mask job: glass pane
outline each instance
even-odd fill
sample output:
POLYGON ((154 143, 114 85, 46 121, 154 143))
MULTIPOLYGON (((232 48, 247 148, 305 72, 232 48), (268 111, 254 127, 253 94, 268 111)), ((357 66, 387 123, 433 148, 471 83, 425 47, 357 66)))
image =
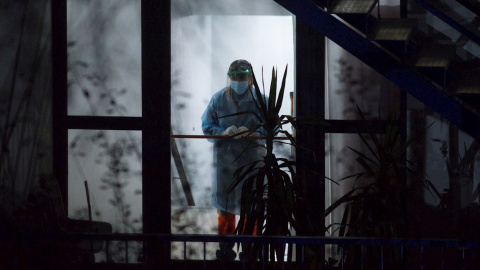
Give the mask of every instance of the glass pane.
MULTIPOLYGON (((431 185, 429 189, 422 186, 416 188, 418 194, 423 196, 414 200, 415 210, 411 213, 419 215, 415 219, 415 230, 425 238, 439 238, 448 239, 452 238, 475 239, 478 235, 478 226, 479 222, 478 215, 480 208, 478 203, 479 191, 480 153, 479 155, 480 145, 474 139, 443 118, 429 110, 424 111, 419 113, 423 116, 423 121, 416 121, 416 125, 422 124, 429 127, 425 132, 424 144, 419 145, 419 151, 413 153, 417 159, 412 161, 419 162, 424 167, 425 175, 420 176, 429 181, 431 185)), ((416 119, 422 120, 421 116, 416 119)))
MULTIPOLYGON (((86 194, 85 182, 87 180, 93 221, 101 221, 111 223, 114 233, 137 233, 142 232, 142 184, 141 131, 76 130, 68 130, 69 149, 68 210, 69 218, 88 220, 88 206, 86 194)), ((125 259, 124 242, 112 242, 109 246, 110 259, 122 263, 125 259)), ((129 262, 136 262, 141 250, 141 243, 129 242, 129 262)), ((105 259, 105 252, 95 254, 99 260, 105 259)))
MULTIPOLYGON (((325 158, 326 176, 340 184, 338 185, 327 179, 325 183, 326 193, 325 199, 326 207, 330 206, 339 199, 351 189, 355 178, 350 178, 340 182, 339 179, 361 172, 362 168, 355 160, 358 156, 349 147, 362 152, 366 153, 367 149, 363 146, 358 134, 345 134, 331 133, 326 135, 326 154, 325 158)), ((340 222, 343 215, 344 206, 342 204, 325 220, 326 226, 340 222)), ((335 227, 331 227, 330 233, 338 232, 335 227)))
POLYGON ((386 119, 389 113, 398 111, 400 107, 399 102, 400 89, 391 82, 330 40, 327 40, 326 56, 327 62, 326 110, 325 114, 327 119, 336 120, 360 120, 361 118, 356 107, 359 107, 366 119, 372 119, 377 118, 386 119))
MULTIPOLYGON (((437 114, 432 113, 426 116, 426 120, 427 124, 431 123, 431 127, 427 131, 426 135, 428 139, 425 144, 425 167, 426 175, 442 196, 448 195, 452 196, 451 206, 460 211, 466 211, 473 206, 478 205, 478 192, 480 165, 479 145, 472 137, 458 129, 437 114), (453 141, 456 136, 457 140, 453 141)), ((425 204, 439 207, 441 203, 445 203, 435 193, 424 190, 425 204)))
POLYGON ((68 76, 68 115, 116 116, 140 116, 142 111, 141 100, 141 39, 140 0, 133 1, 119 0, 85 1, 79 0, 67 0, 68 76))
MULTIPOLYGON (((425 170, 426 177, 434 184, 437 190, 441 192, 449 188, 449 179, 446 163, 448 157, 449 133, 449 122, 433 112, 425 117, 425 122, 432 125, 426 132, 426 138, 424 150, 425 170)), ((426 190, 424 192, 425 203, 431 206, 435 206, 439 204, 439 198, 433 193, 426 190)))
MULTIPOLYGON (((212 8, 209 3, 194 1, 175 1, 172 5, 172 123, 172 134, 177 135, 184 135, 188 138, 174 138, 178 151, 172 153, 172 233, 177 234, 199 233, 204 234, 218 234, 218 217, 217 210, 212 204, 212 183, 217 167, 214 160, 213 143, 204 138, 193 138, 188 136, 203 136, 201 117, 214 94, 227 86, 228 80, 227 72, 230 64, 236 59, 245 59, 251 63, 259 84, 262 88, 262 67, 264 71, 264 83, 267 96, 271 78, 272 67, 278 68, 278 75, 281 79, 288 63, 288 72, 281 114, 292 115, 292 101, 289 94, 294 92, 294 73, 295 67, 294 58, 293 17, 274 2, 269 3, 265 2, 258 6, 254 4, 245 8, 233 7, 235 1, 224 1, 216 3, 212 8), (189 204, 189 192, 184 189, 186 184, 192 190, 189 204), (257 16, 246 16, 254 13, 257 16)), ((187 244, 187 257, 193 259, 203 254, 203 249, 187 244)), ((172 248, 172 258, 183 258, 183 243, 173 243, 172 248)), ((278 157, 292 154, 290 146, 278 145, 277 150, 278 157)), ((214 259, 218 244, 207 244, 207 259, 214 259)), ((292 127, 285 127, 290 132, 292 127)))

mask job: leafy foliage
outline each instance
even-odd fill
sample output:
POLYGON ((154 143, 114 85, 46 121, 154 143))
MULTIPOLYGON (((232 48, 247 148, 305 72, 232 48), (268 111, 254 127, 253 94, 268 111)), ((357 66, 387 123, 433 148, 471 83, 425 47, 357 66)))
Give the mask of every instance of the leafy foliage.
MULTIPOLYGON (((296 119, 288 115, 279 115, 283 100, 288 65, 285 70, 277 98, 277 71, 272 68, 272 78, 268 98, 262 95, 254 73, 253 75, 254 91, 250 90, 251 95, 257 96, 256 102, 257 112, 241 112, 237 114, 252 113, 261 123, 247 133, 251 134, 258 132, 265 137, 265 145, 256 145, 256 147, 263 147, 266 151, 262 160, 257 160, 238 168, 234 175, 234 181, 230 187, 229 192, 239 185, 243 183, 240 219, 236 229, 238 234, 252 235, 256 229, 256 235, 291 235, 290 226, 296 227, 295 219, 297 194, 296 188, 297 182, 295 170, 295 162, 285 158, 276 157, 273 151, 274 144, 277 140, 276 137, 281 134, 288 138, 287 142, 282 143, 296 146, 295 138, 282 127, 290 123, 296 129, 296 119)), ((283 258, 285 247, 271 245, 270 250, 270 259, 274 260, 275 254, 278 259, 283 258)), ((261 252, 262 246, 245 247, 252 252, 248 256, 256 256, 257 252, 261 252)))
MULTIPOLYGON (((364 153, 351 147, 348 148, 357 155, 356 161, 362 167, 363 171, 344 177, 341 181, 347 179, 354 178, 354 184, 351 190, 325 210, 325 217, 341 205, 346 203, 344 214, 339 229, 340 236, 387 237, 403 236, 405 232, 404 210, 399 202, 406 196, 406 161, 403 157, 407 148, 413 139, 408 140, 404 145, 399 145, 400 134, 397 119, 392 115, 387 121, 385 134, 381 136, 371 132, 366 136, 357 134, 368 152, 364 153), (367 177, 370 181, 365 185, 359 185, 360 179, 367 177)), ((360 111, 361 118, 365 120, 363 116, 360 111)))
MULTIPOLYGON (((404 203, 408 196, 406 181, 406 176, 409 169, 408 162, 404 157, 408 147, 415 138, 411 138, 402 145, 400 138, 399 120, 393 114, 387 119, 385 134, 379 135, 371 132, 367 135, 357 134, 367 152, 348 147, 357 156, 356 161, 361 166, 362 171, 345 177, 339 181, 354 178, 354 184, 350 190, 326 209, 324 215, 326 217, 344 204, 343 218, 339 224, 331 224, 330 227, 334 227, 340 236, 351 237, 367 237, 394 238, 406 236, 406 209, 404 203)), ((359 258, 358 249, 352 247, 344 253, 348 264, 356 265, 355 258, 359 258)), ((392 266, 400 258, 398 250, 393 249, 385 252, 385 258, 392 266)), ((380 253, 373 248, 366 251, 370 254, 370 263, 379 263, 378 258, 373 258, 380 253)), ((357 108, 362 120, 366 120, 361 111, 357 108)))
MULTIPOLYGON (((76 135, 69 145, 72 157, 78 165, 85 161, 86 155, 81 145, 86 142, 95 146, 99 151, 95 160, 96 164, 101 165, 106 168, 101 178, 101 182, 98 188, 108 194, 108 202, 111 207, 108 211, 115 214, 116 220, 112 225, 114 233, 138 233, 142 232, 142 217, 140 213, 138 216, 132 208, 131 199, 132 192, 130 186, 132 183, 131 179, 138 178, 141 174, 141 170, 139 170, 129 161, 134 160, 141 161, 140 141, 135 136, 119 137, 112 139, 106 131, 98 131, 88 135, 81 133, 76 135)), ((108 247, 108 257, 106 257, 107 253, 103 251, 101 256, 105 256, 107 261, 121 262, 125 262, 125 243, 113 241, 108 247)), ((131 242, 129 245, 130 260, 136 260, 142 257, 142 245, 138 242, 131 242)), ((87 212, 85 208, 76 209, 75 217, 79 219, 87 219, 87 212)), ((94 213, 97 218, 101 218, 105 214, 105 210, 94 209, 94 213)), ((133 196, 139 196, 143 193, 139 188, 133 191, 133 196)), ((82 177, 86 178, 85 174, 79 165, 78 169, 82 177)))
POLYGON ((479 235, 477 228, 479 223, 480 206, 475 202, 480 190, 480 184, 475 185, 474 176, 475 157, 480 149, 480 144, 476 141, 472 141, 469 147, 464 143, 464 156, 449 155, 447 141, 436 138, 431 138, 433 142, 441 143, 440 150, 444 157, 449 179, 449 187, 440 192, 432 184, 432 189, 440 200, 437 207, 438 213, 438 219, 446 220, 442 227, 450 232, 448 236, 457 238, 478 239, 479 235))
POLYGON ((50 48, 48 17, 49 0, 39 1, 19 1, 3 6, 3 20, 10 26, 3 29, 2 35, 11 40, 2 44, 3 61, 2 65, 5 82, 0 89, 0 143, 1 147, 0 156, 0 202, 2 210, 10 214, 15 209, 25 202, 30 191, 38 181, 38 174, 51 171, 51 150, 49 150, 51 137, 51 121, 49 117, 50 109, 50 74, 51 70, 49 62, 50 48))

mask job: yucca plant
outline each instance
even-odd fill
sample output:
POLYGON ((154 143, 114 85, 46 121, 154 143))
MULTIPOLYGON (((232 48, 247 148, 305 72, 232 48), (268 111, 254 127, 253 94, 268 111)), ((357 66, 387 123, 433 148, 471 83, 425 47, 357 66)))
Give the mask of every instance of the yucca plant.
MULTIPOLYGON (((293 128, 297 128, 295 118, 289 115, 279 115, 285 90, 285 84, 288 65, 285 70, 280 88, 277 96, 277 71, 273 67, 270 89, 267 97, 261 93, 254 73, 253 80, 255 88, 249 92, 256 97, 256 112, 240 112, 234 115, 249 113, 254 114, 260 124, 247 133, 252 134, 259 134, 265 137, 265 145, 253 145, 255 140, 247 147, 262 147, 266 150, 262 160, 256 160, 237 169, 234 175, 234 180, 229 189, 229 193, 237 186, 243 184, 240 218, 236 230, 239 235, 252 235, 256 229, 256 235, 291 235, 290 226, 296 227, 295 216, 297 194, 295 188, 296 184, 295 162, 286 158, 277 157, 274 153, 274 142, 296 146, 295 139, 288 131, 283 128, 286 124, 291 124, 293 128), (289 138, 285 141, 279 141, 275 138, 279 135, 289 138)), ((270 245, 270 260, 275 260, 275 254, 278 260, 283 260, 285 249, 283 245, 270 245)), ((249 256, 257 256, 263 247, 244 244, 244 255, 249 256)))
MULTIPOLYGON (((354 179, 354 184, 350 190, 326 209, 324 215, 326 217, 342 205, 345 206, 341 223, 329 225, 339 231, 339 236, 352 237, 365 237, 394 238, 406 236, 406 223, 405 219, 406 209, 404 204, 407 197, 406 177, 408 168, 405 157, 408 146, 413 142, 414 137, 402 144, 400 137, 399 121, 395 116, 391 115, 386 122, 386 129, 385 134, 379 135, 371 132, 366 136, 358 133, 359 138, 367 152, 348 147, 357 157, 356 160, 362 170, 339 180, 354 179), (366 181, 360 180, 366 178, 366 181)), ((345 251, 345 261, 354 268, 359 265, 357 259, 361 257, 359 248, 352 247, 345 251)), ((384 250, 386 263, 395 269, 395 265, 400 266, 399 262, 400 256, 398 250, 384 250)), ((380 251, 372 247, 365 251, 367 256, 365 264, 378 264, 380 251)), ((358 109, 361 119, 365 120, 362 112, 358 109)), ((368 267, 377 267, 372 265, 368 267)))
POLYGON ((478 223, 478 217, 480 213, 478 204, 475 201, 475 196, 480 190, 480 185, 475 186, 474 175, 475 157, 480 150, 480 143, 476 141, 472 141, 469 147, 464 144, 464 156, 453 156, 453 162, 448 155, 448 143, 443 139, 432 138, 432 141, 437 142, 442 144, 440 150, 444 157, 449 179, 449 188, 443 190, 443 192, 439 191, 432 185, 435 195, 440 199, 437 208, 438 212, 438 220, 444 220, 441 227, 447 231, 445 234, 449 237, 458 237, 472 239, 480 236, 477 229, 478 223))

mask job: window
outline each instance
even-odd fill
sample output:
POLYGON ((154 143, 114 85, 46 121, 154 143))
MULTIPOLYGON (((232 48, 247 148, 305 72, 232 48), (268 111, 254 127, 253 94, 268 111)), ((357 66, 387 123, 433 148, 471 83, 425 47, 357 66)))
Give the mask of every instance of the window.
POLYGON ((154 1, 96 1, 52 0, 52 37, 53 81, 54 173, 59 182, 64 202, 68 207, 70 216, 84 212, 85 203, 79 203, 75 200, 85 194, 81 183, 87 179, 92 193, 92 206, 96 204, 107 221, 118 228, 117 232, 157 232, 169 233, 170 225, 161 216, 168 212, 170 204, 169 187, 170 171, 162 168, 169 168, 169 134, 170 118, 169 110, 170 86, 170 36, 169 27, 161 27, 170 24, 169 10, 165 11, 161 3, 154 1), (116 213, 102 207, 118 205, 118 186, 124 187, 122 196, 129 197, 130 208, 116 213), (134 230, 126 229, 124 216, 134 225, 134 230), (110 190, 110 198, 98 194, 110 190), (167 192, 160 187, 168 184, 167 192), (125 181, 120 186, 117 180, 125 181), (160 68, 169 72, 159 72, 160 68), (149 22, 143 25, 142 20, 149 22))
MULTIPOLYGON (((211 3, 201 3, 197 1, 180 1, 172 4, 172 52, 172 105, 172 127, 173 141, 179 152, 172 152, 172 198, 172 233, 186 234, 191 233, 217 234, 217 213, 211 202, 212 178, 216 168, 213 159, 213 144, 203 137, 201 118, 213 94, 227 86, 227 71, 230 63, 238 59, 245 59, 251 63, 258 82, 262 84, 262 67, 265 87, 269 91, 272 67, 278 68, 278 77, 282 76, 287 64, 288 68, 286 91, 281 113, 290 115, 292 111, 292 103, 289 92, 294 92, 295 63, 294 58, 294 28, 293 17, 274 2, 262 3, 255 1, 248 1, 239 7, 237 1, 223 1, 210 7, 211 3)), ((172 258, 183 258, 183 245, 172 247, 172 258)), ((214 258, 217 245, 212 244, 208 249, 208 258, 214 258)), ((291 155, 291 148, 278 145, 279 152, 286 155, 291 155)), ((203 258, 203 254, 193 252, 191 259, 198 255, 203 258)), ((188 245, 187 249, 195 251, 196 247, 188 245)))

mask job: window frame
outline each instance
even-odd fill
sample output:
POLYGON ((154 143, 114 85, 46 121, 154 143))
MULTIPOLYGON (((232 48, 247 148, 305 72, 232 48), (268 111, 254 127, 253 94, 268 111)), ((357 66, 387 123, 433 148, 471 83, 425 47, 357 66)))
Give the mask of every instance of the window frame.
POLYGON ((67 0, 52 0, 51 4, 52 42, 52 81, 53 173, 58 180, 65 209, 68 209, 68 129, 124 130, 137 130, 142 132, 142 153, 143 229, 144 233, 170 233, 170 86, 170 35, 170 1, 155 1, 141 0, 142 78, 142 117, 68 116, 67 105, 67 74, 68 70, 67 49, 67 0))
MULTIPOLYGON (((68 129, 127 130, 135 130, 142 131, 142 145, 143 233, 171 234, 171 148, 170 144, 171 108, 171 1, 159 1, 141 0, 142 80, 142 117, 69 116, 67 110, 67 17, 66 0, 52 0, 51 5, 52 27, 52 89, 53 149, 53 172, 59 183, 62 194, 65 209, 68 209, 68 129)), ((305 24, 296 21, 295 30, 296 92, 296 116, 324 118, 325 104, 325 38, 305 24)), ((298 144, 312 147, 320 165, 315 170, 325 173, 325 146, 324 139, 326 133, 356 133, 363 132, 369 127, 375 127, 376 132, 382 133, 384 123, 380 121, 366 124, 360 121, 330 120, 328 127, 310 130, 300 128, 297 134, 298 144)), ((316 176, 307 182, 310 198, 315 198, 310 202, 320 211, 325 208, 325 190, 324 181, 316 176)), ((159 262, 169 262, 171 251, 163 249, 162 253, 152 253, 159 262)), ((298 164, 311 162, 307 156, 297 153, 298 164)), ((405 120, 405 104, 406 96, 402 94, 402 113, 405 120)), ((406 130, 404 125, 401 130, 406 130)))

